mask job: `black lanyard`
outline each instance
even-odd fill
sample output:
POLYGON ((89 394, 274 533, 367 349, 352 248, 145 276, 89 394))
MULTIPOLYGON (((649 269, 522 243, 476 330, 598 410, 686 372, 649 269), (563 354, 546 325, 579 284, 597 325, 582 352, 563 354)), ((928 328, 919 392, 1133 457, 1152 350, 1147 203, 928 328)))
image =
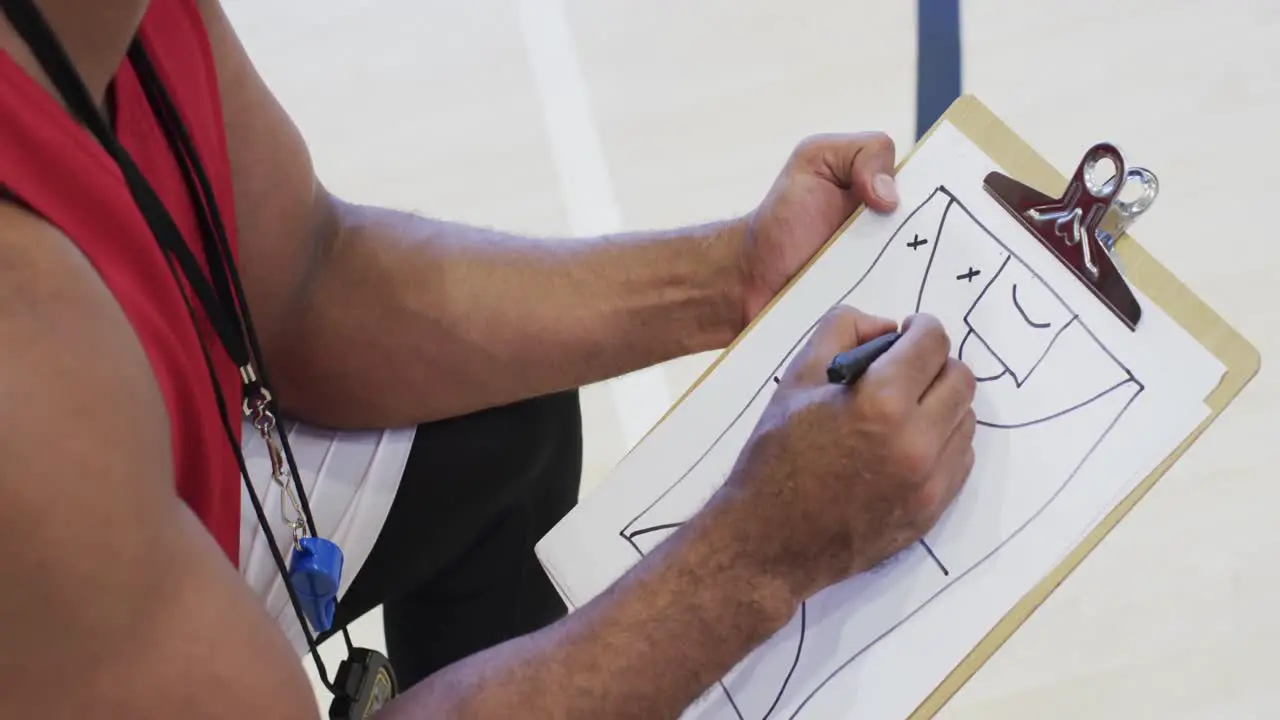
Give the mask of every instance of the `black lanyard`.
MULTIPOLYGON (((111 130, 50 26, 31 0, 0 0, 0 7, 23 38, 77 120, 88 129, 117 164, 138 207, 167 261, 199 337, 195 310, 178 276, 179 271, 207 316, 224 349, 239 370, 244 391, 243 409, 248 415, 252 401, 279 418, 279 412, 270 393, 262 357, 230 246, 211 186, 178 113, 140 42, 135 39, 127 53, 149 104, 181 169, 198 220, 208 273, 203 273, 195 256, 165 206, 111 130)), ((251 481, 209 351, 202 339, 200 344, 226 434, 259 521, 324 685, 341 697, 344 693, 329 679, 283 559, 251 481)), ((279 431, 280 440, 307 527, 314 536, 316 527, 285 431, 279 431)), ((342 632, 350 653, 356 653, 345 627, 342 632)))

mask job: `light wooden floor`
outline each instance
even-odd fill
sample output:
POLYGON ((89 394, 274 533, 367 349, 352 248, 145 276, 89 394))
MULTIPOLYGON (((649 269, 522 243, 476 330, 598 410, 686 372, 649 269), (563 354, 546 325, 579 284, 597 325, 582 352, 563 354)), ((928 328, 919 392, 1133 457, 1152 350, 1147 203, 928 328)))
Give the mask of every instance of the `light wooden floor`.
MULTIPOLYGON (((1280 180, 1280 144, 1272 132, 1280 118, 1280 4, 1270 0, 1081 0, 1070 3, 963 1, 965 85, 1065 171, 1094 140, 1110 139, 1161 176, 1162 199, 1135 232, 1150 250, 1262 350, 1265 369, 1240 399, 1088 560, 949 704, 944 718, 1280 718, 1280 534, 1274 531, 1280 499, 1280 389, 1266 359, 1280 350, 1279 255, 1271 210, 1280 180)), ((685 224, 745 211, 759 200, 795 141, 814 131, 881 129, 909 148, 914 128, 915 3, 737 0, 600 2, 596 0, 309 0, 225 0, 234 21, 268 81, 304 130, 326 181, 346 196, 508 230, 559 235, 685 224)), ((607 472, 643 428, 694 379, 709 358, 698 357, 586 391, 588 487, 607 472)), ((363 642, 379 645, 376 616, 356 628, 363 642)))

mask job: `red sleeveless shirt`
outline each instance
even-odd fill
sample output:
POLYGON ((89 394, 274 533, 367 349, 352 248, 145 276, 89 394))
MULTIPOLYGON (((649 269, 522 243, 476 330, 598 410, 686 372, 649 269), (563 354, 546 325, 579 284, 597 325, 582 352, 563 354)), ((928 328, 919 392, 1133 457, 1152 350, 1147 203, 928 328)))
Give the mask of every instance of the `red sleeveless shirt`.
MULTIPOLYGON (((92 264, 122 308, 147 355, 165 401, 170 422, 176 491, 206 527, 234 565, 238 561, 241 487, 238 469, 219 415, 197 335, 175 280, 113 160, 49 93, 28 76, 6 53, 0 53, 0 185, 68 236, 92 264)), ((194 0, 152 0, 140 28, 140 37, 189 134, 210 181, 235 255, 237 246, 230 168, 211 44, 194 0)), ((113 83, 116 135, 161 198, 199 262, 204 265, 197 219, 177 162, 127 60, 122 63, 113 83)), ((236 412, 242 396, 237 372, 197 302, 193 304, 230 412, 236 412)), ((240 419, 232 418, 232 426, 240 433, 240 419)))

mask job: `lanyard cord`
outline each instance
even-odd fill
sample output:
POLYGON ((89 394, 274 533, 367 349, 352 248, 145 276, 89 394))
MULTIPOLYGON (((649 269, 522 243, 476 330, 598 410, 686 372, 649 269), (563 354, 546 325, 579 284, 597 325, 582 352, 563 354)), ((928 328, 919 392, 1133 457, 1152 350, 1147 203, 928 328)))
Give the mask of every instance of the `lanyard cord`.
MULTIPOLYGON (((256 359, 262 397, 276 416, 280 415, 274 399, 264 390, 271 385, 239 274, 229 248, 226 231, 209 181, 184 125, 142 44, 135 38, 128 53, 150 107, 165 131, 165 136, 175 157, 186 166, 182 176, 196 209, 206 257, 215 292, 228 308, 239 308, 245 336, 252 354, 256 359)), ((312 535, 319 534, 286 432, 281 428, 278 434, 306 526, 312 535)), ((296 612, 300 612, 299 602, 288 579, 280 553, 256 495, 249 484, 251 500, 284 580, 296 612)), ((219 397, 219 409, 225 424, 229 426, 226 404, 215 381, 215 391, 219 397)), ((249 476, 238 446, 233 443, 242 475, 248 485, 249 476)), ((305 622, 299 617, 311 651, 315 656, 317 648, 305 622)), ((348 630, 343 626, 341 633, 349 652, 354 649, 348 630)), ((318 670, 325 684, 330 684, 317 655, 318 670)), ((202 343, 212 379, 212 364, 202 343)), ((227 427, 228 438, 235 438, 227 427)), ((186 243, 180 247, 189 253, 186 243)), ((250 410, 246 400, 245 411, 250 410)))
MULTIPOLYGON (((211 186, 183 123, 141 43, 135 39, 130 48, 128 54, 149 104, 165 131, 165 136, 175 157, 187 167, 182 176, 194 204, 215 294, 222 300, 223 307, 240 310, 239 317, 243 323, 243 334, 256 361, 257 374, 261 377, 256 388, 248 382, 246 390, 259 390, 276 416, 280 414, 273 398, 264 390, 271 385, 238 271, 231 255, 226 232, 211 186)), ((318 532, 286 433, 281 431, 279 435, 306 525, 313 536, 318 532)), ((181 251, 191 254, 184 242, 181 251)), ((251 410, 246 401, 246 414, 251 410)))
MULTIPOLYGON (((142 215, 161 249, 195 328, 224 429, 253 506, 323 684, 333 693, 339 692, 329 678, 280 551, 248 473, 210 353, 201 337, 194 307, 178 276, 179 269, 206 313, 224 349, 239 368, 246 395, 243 408, 247 414, 252 410, 280 413, 269 391, 261 353, 226 235, 209 182, 173 105, 140 43, 135 39, 128 52, 147 99, 180 165, 198 219, 210 274, 206 277, 166 208, 102 118, 61 44, 31 0, 0 0, 0 7, 27 44, 75 116, 87 127, 117 164, 142 215), (250 351, 257 360, 261 378, 255 374, 250 351), (249 396, 256 396, 257 408, 250 408, 249 396)), ((317 530, 285 431, 277 429, 306 524, 313 536, 317 530)), ((345 627, 342 631, 349 652, 353 644, 345 627)))

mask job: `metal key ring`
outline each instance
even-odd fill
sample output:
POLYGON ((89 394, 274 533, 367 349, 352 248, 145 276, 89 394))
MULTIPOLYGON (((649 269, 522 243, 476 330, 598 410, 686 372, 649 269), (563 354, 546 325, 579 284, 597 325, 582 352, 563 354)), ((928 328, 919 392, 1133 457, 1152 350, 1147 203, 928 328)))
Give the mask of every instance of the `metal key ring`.
POLYGON ((1159 183, 1155 174, 1146 168, 1138 167, 1132 167, 1127 170, 1124 183, 1117 194, 1113 206, 1115 210, 1123 219, 1126 225, 1130 224, 1150 208, 1159 193, 1159 183), (1134 200, 1127 202, 1120 199, 1119 195, 1131 183, 1136 181, 1143 188, 1140 196, 1134 200))
POLYGON ((1124 159, 1118 151, 1105 147, 1094 146, 1083 161, 1082 178, 1086 189, 1092 196, 1100 200, 1113 200, 1118 197, 1124 182, 1128 180, 1128 171, 1124 159), (1098 164, 1103 160, 1109 160, 1114 166, 1115 172, 1099 185, 1093 176, 1098 164))

